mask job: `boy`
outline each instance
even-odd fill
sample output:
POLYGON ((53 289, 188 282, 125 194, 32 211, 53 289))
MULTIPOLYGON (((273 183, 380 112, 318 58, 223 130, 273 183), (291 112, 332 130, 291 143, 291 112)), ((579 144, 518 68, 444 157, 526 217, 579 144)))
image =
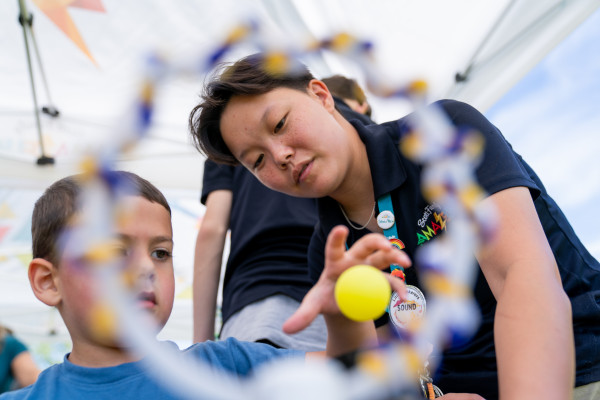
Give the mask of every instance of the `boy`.
MULTIPOLYGON (((64 361, 45 370, 34 385, 2 396, 2 400, 15 399, 130 398, 178 398, 151 378, 141 365, 143 361, 111 336, 102 335, 95 329, 92 311, 94 307, 95 276, 83 263, 66 261, 58 247, 59 239, 65 227, 81 214, 78 203, 81 193, 81 176, 72 176, 60 180, 49 187, 36 203, 32 219, 33 257, 28 272, 31 286, 36 297, 45 304, 57 307, 69 331, 73 344, 71 353, 66 355, 64 361)), ((114 235, 116 252, 124 257, 128 276, 133 278, 138 307, 154 319, 159 330, 166 322, 173 306, 174 282, 172 258, 173 243, 169 205, 163 195, 150 183, 134 174, 126 172, 113 172, 106 179, 127 183, 125 201, 132 213, 129 218, 121 219, 114 235)), ((408 266, 408 258, 401 252, 389 250, 386 241, 375 235, 361 242, 362 247, 356 251, 344 253, 343 244, 347 232, 342 229, 331 236, 327 266, 320 282, 307 295, 307 302, 287 323, 291 330, 308 323, 321 311, 325 316, 332 342, 327 349, 327 354, 333 356, 354 350, 374 337, 374 331, 369 324, 353 322, 341 316, 333 298, 333 288, 340 273, 352 265, 365 262, 383 267, 385 263, 397 262, 408 266)), ((244 343, 231 339, 224 342, 207 342, 194 345, 184 351, 184 355, 205 361, 215 368, 243 376, 262 363, 275 358, 303 356, 301 352, 278 349, 259 343, 244 343)), ((169 342, 161 344, 157 340, 156 345, 175 346, 169 342)), ((66 237, 66 241, 78 239, 66 237)))
MULTIPOLYGON (((474 293, 482 313, 482 325, 470 342, 461 347, 446 350, 435 380, 442 390, 475 392, 487 398, 520 398, 569 399, 573 385, 577 386, 576 395, 583 399, 589 386, 598 386, 600 379, 600 347, 593 345, 600 337, 600 305, 594 299, 600 291, 600 266, 582 245, 559 208, 548 195, 536 174, 512 149, 497 129, 478 112, 466 104, 452 101, 438 102, 455 126, 466 126, 481 132, 486 140, 484 158, 476 173, 479 182, 490 195, 481 203, 492 203, 498 214, 499 225, 494 238, 476 255, 480 268, 474 293), (577 348, 577 378, 574 385, 574 331, 577 348)), ((311 243, 309 266, 315 277, 322 263, 324 239, 334 226, 341 224, 351 227, 348 246, 367 233, 383 231, 375 219, 378 198, 390 193, 396 224, 409 256, 430 239, 436 240, 443 235, 419 236, 422 226, 432 223, 432 206, 438 214, 442 212, 426 201, 421 192, 421 167, 403 156, 398 148, 401 135, 410 130, 410 117, 380 125, 365 125, 353 120, 350 124, 336 111, 332 97, 326 85, 315 79, 305 66, 298 63, 292 68, 294 74, 273 75, 264 69, 261 54, 241 59, 207 86, 202 102, 190 114, 190 126, 197 147, 215 161, 243 165, 268 187, 294 196, 318 198, 320 220, 311 243)), ((417 267, 407 271, 407 282, 418 286, 417 267)))

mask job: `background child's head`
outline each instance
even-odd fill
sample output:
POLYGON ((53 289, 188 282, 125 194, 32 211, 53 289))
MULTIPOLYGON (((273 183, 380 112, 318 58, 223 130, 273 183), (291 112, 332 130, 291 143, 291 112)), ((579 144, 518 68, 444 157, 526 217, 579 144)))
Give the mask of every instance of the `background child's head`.
POLYGON ((4 339, 7 336, 12 335, 14 334, 12 330, 9 328, 3 325, 0 325, 0 341, 4 339))
POLYGON ((192 136, 197 149, 212 159, 218 162, 234 165, 239 164, 223 140, 220 131, 220 121, 225 108, 232 96, 247 96, 264 94, 278 88, 283 87, 306 92, 309 83, 314 77, 304 64, 290 57, 286 61, 285 72, 275 72, 263 53, 258 53, 239 60, 233 64, 224 68, 220 74, 206 86, 202 98, 202 102, 191 111, 189 119, 189 125, 192 136))
POLYGON ((367 101, 366 95, 358 83, 353 79, 348 78, 341 75, 334 75, 321 80, 327 85, 327 86, 331 93, 331 94, 340 98, 347 103, 350 108, 355 111, 370 117, 372 112, 371 108, 367 101))
MULTIPOLYGON (((78 210, 78 199, 81 191, 82 175, 73 175, 62 179, 49 186, 35 204, 32 216, 32 250, 33 258, 43 258, 58 267, 60 257, 58 243, 61 234, 68 225, 70 220, 78 210)), ((150 201, 162 205, 171 214, 169 205, 163 194, 151 183, 135 174, 124 171, 112 171, 114 179, 119 179, 132 194, 140 196, 150 201)))

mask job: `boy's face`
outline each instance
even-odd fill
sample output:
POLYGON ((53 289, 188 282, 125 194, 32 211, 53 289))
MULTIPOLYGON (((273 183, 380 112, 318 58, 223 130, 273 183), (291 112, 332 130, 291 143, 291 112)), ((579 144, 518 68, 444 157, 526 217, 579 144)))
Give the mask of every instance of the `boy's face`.
POLYGON ((278 88, 261 95, 247 96, 232 96, 221 117, 220 126, 223 138, 233 155, 265 185, 275 190, 298 197, 320 197, 331 195, 340 185, 346 176, 351 159, 350 147, 347 142, 347 134, 336 118, 333 100, 326 87, 321 81, 313 80, 309 84, 306 92, 285 88, 278 88))
MULTIPOLYGON (((159 329, 165 325, 171 313, 174 299, 174 278, 172 256, 173 245, 171 219, 169 212, 160 204, 151 202, 139 196, 126 196, 126 202, 132 214, 117 227, 116 238, 117 251, 125 258, 127 276, 133 278, 133 289, 137 307, 149 313, 154 317, 159 329)), ((74 341, 78 339, 93 342, 98 339, 99 333, 93 331, 98 328, 97 315, 94 313, 103 295, 100 291, 97 275, 89 268, 71 265, 65 262, 58 269, 61 298, 59 308, 74 341)))

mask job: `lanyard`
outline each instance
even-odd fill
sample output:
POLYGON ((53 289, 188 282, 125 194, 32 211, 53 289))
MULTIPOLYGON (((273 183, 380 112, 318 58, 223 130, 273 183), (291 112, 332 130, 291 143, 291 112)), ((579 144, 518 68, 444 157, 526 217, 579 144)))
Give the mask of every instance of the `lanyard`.
MULTIPOLYGON (((393 210, 393 207, 390 193, 380 196, 377 200, 379 211, 377 218, 378 226, 383 229, 383 232, 386 238, 390 241, 392 245, 400 249, 404 249, 404 244, 399 240, 398 235, 397 227, 393 210)), ((401 265, 391 264, 390 269, 393 275, 398 276, 403 280, 405 280, 404 269, 401 265)))
MULTIPOLYGON (((401 250, 405 247, 403 242, 398 237, 397 228, 392 204, 391 195, 388 193, 377 198, 379 213, 377 217, 377 223, 380 228, 383 229, 384 236, 390 241, 391 245, 401 250)), ((391 275, 399 278, 405 281, 405 275, 403 266, 392 264, 391 263, 390 268, 391 275)), ((343 208, 340 208, 348 223, 352 226, 351 222, 345 214, 343 208)), ((346 248, 348 251, 348 246, 346 242, 346 248)))
MULTIPOLYGON (((377 217, 378 226, 382 229, 385 236, 391 243, 391 244, 399 249, 404 249, 404 244, 398 239, 398 232, 391 199, 391 195, 388 193, 378 198, 378 207, 380 212, 377 217)), ((444 394, 434 384, 429 374, 426 363, 425 367, 419 373, 420 384, 426 399, 434 399, 444 394)), ((419 313, 415 312, 413 316, 419 315, 419 319, 424 312, 426 303, 425 298, 421 291, 416 287, 412 285, 406 285, 407 294, 412 303, 419 306, 419 313)), ((392 308, 401 304, 396 292, 391 297, 390 305, 387 310, 390 315, 390 319, 394 325, 404 330, 407 326, 397 315, 392 315, 392 308)), ((404 269, 401 265, 390 264, 391 275, 396 276, 405 281, 404 269)))

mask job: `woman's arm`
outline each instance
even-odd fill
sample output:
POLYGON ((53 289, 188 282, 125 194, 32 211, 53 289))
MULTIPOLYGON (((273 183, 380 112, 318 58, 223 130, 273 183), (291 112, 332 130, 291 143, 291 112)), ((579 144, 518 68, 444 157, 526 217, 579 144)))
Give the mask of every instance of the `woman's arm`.
POLYGON ((574 346, 570 302, 563 289, 555 259, 545 236, 528 189, 523 187, 516 187, 501 191, 488 197, 484 202, 491 202, 498 212, 498 230, 493 240, 485 246, 477 257, 488 283, 497 301, 497 306, 494 325, 495 341, 501 399, 570 399, 574 381, 574 346))

